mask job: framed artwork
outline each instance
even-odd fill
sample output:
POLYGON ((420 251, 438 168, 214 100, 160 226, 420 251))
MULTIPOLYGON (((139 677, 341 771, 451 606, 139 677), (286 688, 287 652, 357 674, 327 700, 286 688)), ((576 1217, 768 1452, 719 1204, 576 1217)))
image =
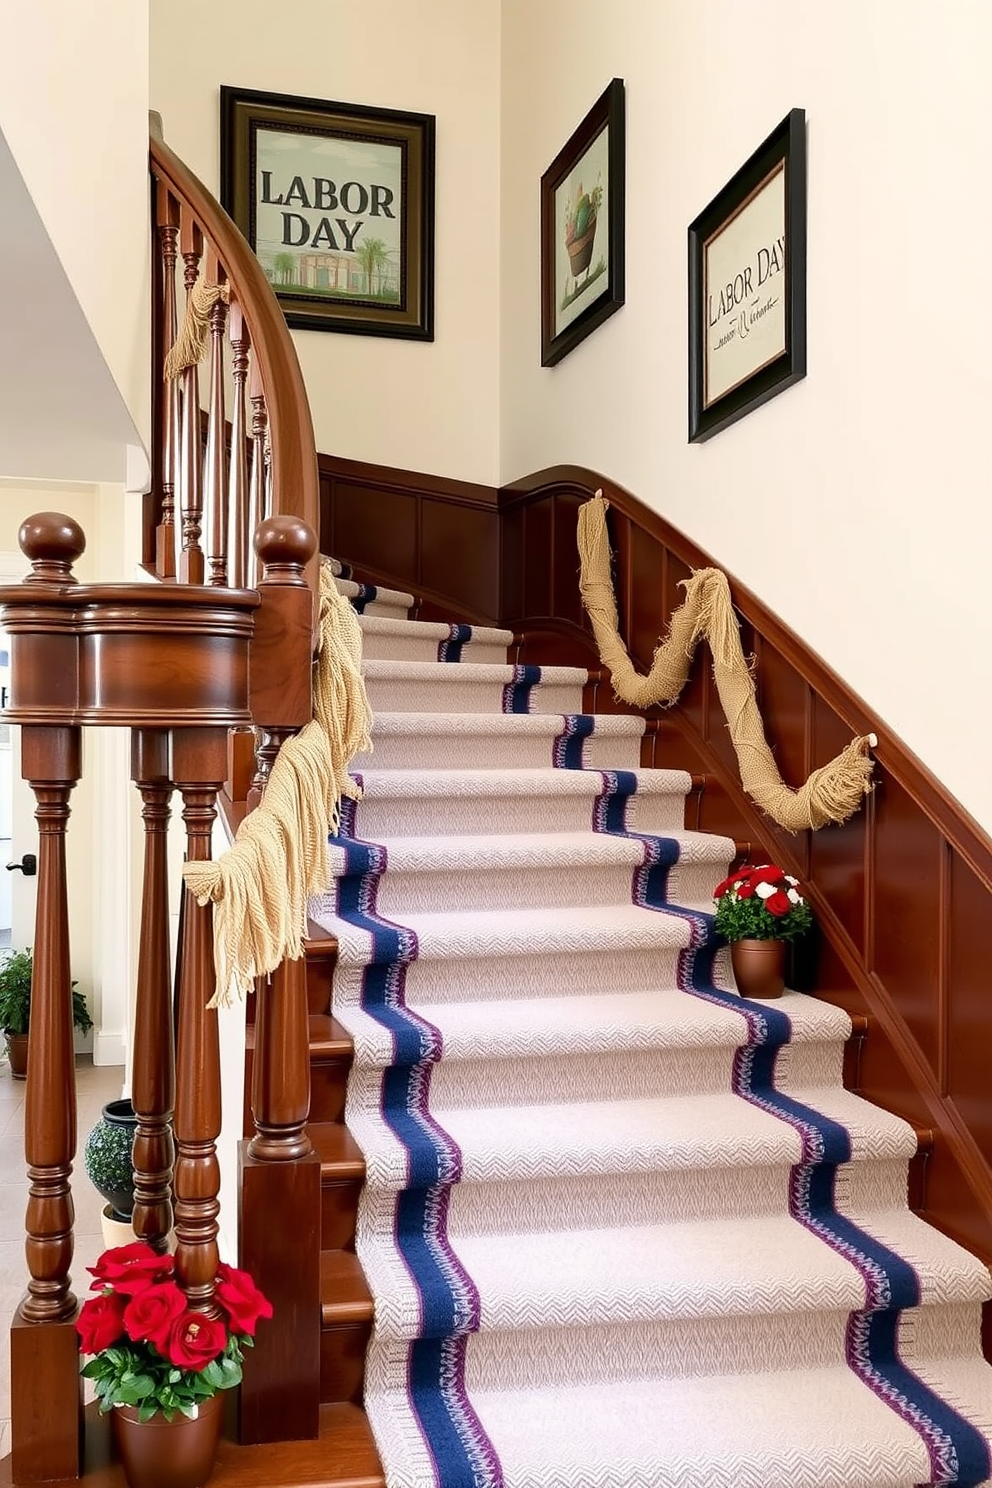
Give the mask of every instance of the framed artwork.
POLYGON ((806 375, 806 150, 804 110, 793 109, 688 228, 689 342, 689 442, 704 441, 806 375))
POLYGON ((624 303, 624 222, 625 100, 623 80, 614 79, 580 124, 541 179, 541 306, 542 366, 555 365, 624 303))
POLYGON ((290 327, 433 340, 434 208, 435 118, 431 116, 223 86, 221 90, 221 202, 248 240, 271 283, 290 327))

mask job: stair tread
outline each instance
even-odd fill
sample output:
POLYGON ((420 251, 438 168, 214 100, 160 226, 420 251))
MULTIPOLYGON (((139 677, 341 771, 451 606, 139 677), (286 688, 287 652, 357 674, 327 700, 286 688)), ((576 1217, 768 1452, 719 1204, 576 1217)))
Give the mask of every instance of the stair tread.
MULTIPOLYGON (((865 1280, 839 1252, 824 1253, 822 1241, 785 1211, 786 1184, 782 1182, 782 1213, 602 1228, 483 1234, 464 1233, 456 1202, 447 1213, 446 1243, 479 1292, 481 1331, 528 1329, 543 1326, 593 1326, 660 1320, 687 1325, 717 1317, 769 1316, 787 1311, 848 1312, 865 1307, 865 1280)), ((989 1271, 975 1258, 906 1209, 852 1211, 849 1217, 876 1239, 912 1256, 924 1305, 985 1301, 992 1293, 989 1271)), ((377 1330, 398 1337, 418 1337, 424 1328, 420 1294, 405 1267, 397 1265, 390 1205, 380 1205, 379 1234, 364 1234, 362 1255, 378 1297, 377 1330)))
POLYGON ((320 1293, 323 1325, 328 1326, 370 1321, 373 1314, 372 1299, 361 1264, 353 1251, 335 1250, 323 1250, 320 1256, 320 1293))
MULTIPOLYGON (((446 622, 399 619, 384 616, 361 614, 358 619, 363 634, 404 637, 414 635, 438 641, 449 640, 453 627, 446 622)), ((486 644, 510 646, 514 638, 513 632, 502 628, 472 625, 471 629, 471 641, 486 644)))
MULTIPOLYGON (((433 1113, 460 1152, 460 1183, 507 1183, 584 1175, 616 1178, 635 1173, 794 1165, 804 1160, 800 1133, 775 1115, 729 1091, 708 1094, 574 1103, 449 1108, 431 1105, 433 1113)), ((911 1157, 916 1149, 915 1132, 907 1123, 842 1088, 804 1088, 793 1097, 852 1130, 851 1161, 911 1157)), ((399 1148, 380 1111, 373 1114, 367 1107, 348 1116, 365 1154, 370 1182, 394 1189, 405 1187, 408 1176, 406 1151, 399 1148)), ((366 1079, 382 1080, 378 1071, 370 1071, 366 1079)), ((363 1080, 361 1069, 351 1079, 363 1080)))
MULTIPOLYGON (((399 769, 377 770, 374 765, 357 772, 367 799, 386 799, 428 795, 441 796, 544 796, 551 787, 556 794, 598 798, 603 792, 602 771, 590 769, 561 770, 550 767, 524 767, 512 771, 477 769, 399 769)), ((641 768, 636 771, 636 794, 684 795, 689 787, 690 776, 685 771, 641 768)), ((534 715, 544 720, 552 715, 534 715)))
POLYGON ((364 1176, 365 1161, 361 1150, 346 1126, 340 1122, 313 1122, 308 1125, 307 1130, 322 1167, 322 1179, 344 1179, 364 1176))
MULTIPOLYGON (((736 1050, 746 1043, 746 1024, 731 1004, 719 1005, 688 997, 678 989, 660 987, 656 990, 569 996, 431 1003, 420 1003, 415 996, 406 998, 406 1007, 425 1018, 441 1034, 445 1061, 482 1058, 516 1059, 548 1054, 550 1040, 559 1056, 629 1050, 686 1050, 713 1046, 736 1050)), ((850 1035, 849 1017, 840 1010, 799 993, 787 992, 776 1005, 790 1017, 792 1043, 847 1039, 850 1035)), ((395 1049, 390 1030, 359 1006, 340 1006, 341 1028, 360 1050, 362 1060, 385 1068, 394 1061, 395 1049)))
MULTIPOLYGON (((495 834, 491 837, 464 835, 378 837, 377 845, 386 851, 387 872, 432 872, 438 869, 499 869, 535 865, 563 868, 574 865, 623 865, 635 867, 644 863, 644 843, 636 837, 590 831, 583 832, 495 834)), ((734 847, 730 839, 691 831, 667 832, 666 838, 680 843, 679 867, 701 862, 723 866, 734 847)), ((348 839, 329 838, 329 848, 335 861, 347 851, 348 839)))
MULTIPOLYGON (((475 682, 490 682, 499 686, 516 681, 522 669, 514 664, 465 661, 454 664, 448 662, 380 659, 363 660, 362 671, 366 679, 426 680, 444 685, 454 686, 475 682)), ((562 666, 543 666, 532 669, 540 673, 540 683, 569 684, 584 685, 589 677, 588 669, 562 666)))
POLYGON ((353 1039, 346 1029, 332 1014, 309 1014, 309 1046, 311 1057, 350 1057, 353 1052, 353 1039))
MULTIPOLYGON (((224 1435, 210 1479, 211 1488, 384 1488, 385 1480, 369 1422, 361 1407, 346 1402, 320 1405, 319 1437, 314 1441, 272 1443, 243 1447, 224 1435)), ((113 1452, 109 1416, 100 1416, 94 1403, 85 1412, 85 1463, 81 1477, 49 1481, 48 1488, 127 1488, 123 1469, 113 1452)), ((0 1488, 11 1488, 13 1480, 10 1455, 0 1460, 0 1488)))
POLYGON ((376 738, 414 734, 431 736, 457 734, 489 736, 493 733, 554 738, 562 734, 564 718, 592 718, 592 737, 633 738, 643 736, 645 720, 638 716, 614 714, 591 715, 470 713, 449 712, 441 713, 388 711, 376 712, 374 732, 376 738))

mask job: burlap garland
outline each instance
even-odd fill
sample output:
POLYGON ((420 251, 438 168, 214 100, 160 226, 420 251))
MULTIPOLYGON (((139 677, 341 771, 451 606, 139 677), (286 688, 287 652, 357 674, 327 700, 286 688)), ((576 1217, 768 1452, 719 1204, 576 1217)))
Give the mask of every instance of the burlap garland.
POLYGON ((737 755, 743 787, 767 815, 790 832, 843 822, 858 809, 871 786, 872 759, 867 753, 874 736, 856 737, 837 757, 813 772, 797 791, 784 785, 767 742, 756 700, 754 679, 742 649, 738 624, 725 574, 713 568, 696 571, 683 585, 687 597, 671 618, 667 637, 656 648, 650 673, 644 677, 636 671, 620 636, 611 576, 611 554, 606 524, 607 503, 599 493, 578 512, 578 543, 581 562, 580 593, 590 619, 602 662, 610 670, 615 696, 638 708, 674 703, 683 689, 698 642, 706 638, 711 649, 715 683, 737 755))
POLYGON ((301 958, 306 935, 308 898, 325 890, 328 880, 327 831, 337 829, 341 797, 360 798, 361 790, 347 772, 354 754, 371 749, 371 713, 361 672, 362 639, 357 616, 349 601, 339 594, 328 564, 321 566, 320 646, 313 689, 314 719, 281 747, 260 805, 243 820, 233 846, 216 861, 187 863, 182 870, 186 883, 201 905, 213 900, 216 988, 210 1006, 225 1006, 250 989, 256 977, 272 972, 283 960, 301 958))
POLYGON ((177 378, 186 368, 197 365, 203 360, 208 342, 210 313, 218 300, 230 303, 230 285, 218 284, 198 279, 187 296, 184 317, 174 344, 166 356, 163 372, 165 380, 177 378))

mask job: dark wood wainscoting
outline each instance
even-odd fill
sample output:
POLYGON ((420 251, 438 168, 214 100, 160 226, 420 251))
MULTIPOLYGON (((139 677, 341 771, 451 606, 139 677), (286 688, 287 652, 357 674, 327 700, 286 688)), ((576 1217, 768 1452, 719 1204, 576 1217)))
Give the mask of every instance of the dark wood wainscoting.
POLYGON ((499 605, 499 544, 497 491, 492 487, 319 455, 321 551, 350 562, 361 575, 420 597, 422 617, 455 615, 467 623, 496 624, 499 605))
MULTIPOLYGON (((759 702, 783 777, 795 785, 858 734, 877 733, 875 789, 858 815, 842 826, 794 835, 777 828, 744 794, 706 653, 698 656, 682 700, 670 710, 651 710, 643 762, 681 767, 706 778, 705 788, 690 798, 690 824, 753 844, 751 858, 773 857, 808 882, 818 918, 816 944, 804 946, 794 965, 794 981, 867 1020, 867 1032, 851 1062, 857 1090, 901 1113, 923 1133, 925 1177, 915 1174, 914 1193, 927 1217, 992 1261, 992 1010, 987 992, 986 926, 992 924, 992 841, 858 697, 746 588, 730 578, 746 650, 756 655, 759 702)), ((504 625, 522 635, 525 660, 600 665, 579 599, 576 525, 578 509, 600 486, 607 497, 621 627, 633 658, 645 670, 682 592, 678 583, 711 559, 632 495, 585 468, 558 467, 495 490, 321 456, 322 549, 355 564, 363 576, 424 595, 422 614, 504 625)), ((612 699, 608 682, 597 689, 596 708, 630 711, 612 699)))

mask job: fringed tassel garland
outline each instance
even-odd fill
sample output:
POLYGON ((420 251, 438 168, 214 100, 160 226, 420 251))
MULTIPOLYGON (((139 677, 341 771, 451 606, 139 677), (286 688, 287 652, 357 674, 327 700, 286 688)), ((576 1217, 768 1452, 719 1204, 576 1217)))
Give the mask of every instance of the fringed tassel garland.
POLYGON ((213 900, 216 989, 210 1006, 227 1005, 250 989, 256 977, 270 973, 284 960, 303 956, 308 898, 327 888, 327 829, 337 829, 341 797, 359 798, 361 791, 348 774, 348 764, 357 753, 370 750, 372 717, 361 672, 362 639, 357 615, 347 600, 338 593, 329 565, 321 566, 320 644, 314 683, 314 719, 281 747, 259 806, 242 821, 233 846, 216 861, 187 863, 182 870, 186 883, 201 905, 213 900))
POLYGON ((183 321, 174 344, 166 356, 163 375, 166 380, 177 378, 186 368, 198 365, 205 355, 209 336, 209 320, 211 311, 218 300, 230 303, 230 285, 211 283, 198 279, 187 297, 183 321))
POLYGON ((796 831, 844 821, 856 811, 871 788, 872 760, 868 753, 870 736, 855 738, 834 760, 814 771, 797 791, 784 785, 767 742, 756 700, 754 679, 742 649, 739 630, 725 573, 714 568, 699 570, 683 583, 686 599, 671 617, 668 634, 656 649, 648 676, 637 673, 621 639, 611 577, 611 554, 606 524, 607 503, 599 493, 578 512, 578 543, 581 562, 580 586, 583 603, 589 616, 603 664, 610 669, 615 696, 637 707, 674 704, 683 689, 699 639, 708 640, 712 654, 715 683, 737 755, 742 784, 761 809, 786 830, 796 831))

